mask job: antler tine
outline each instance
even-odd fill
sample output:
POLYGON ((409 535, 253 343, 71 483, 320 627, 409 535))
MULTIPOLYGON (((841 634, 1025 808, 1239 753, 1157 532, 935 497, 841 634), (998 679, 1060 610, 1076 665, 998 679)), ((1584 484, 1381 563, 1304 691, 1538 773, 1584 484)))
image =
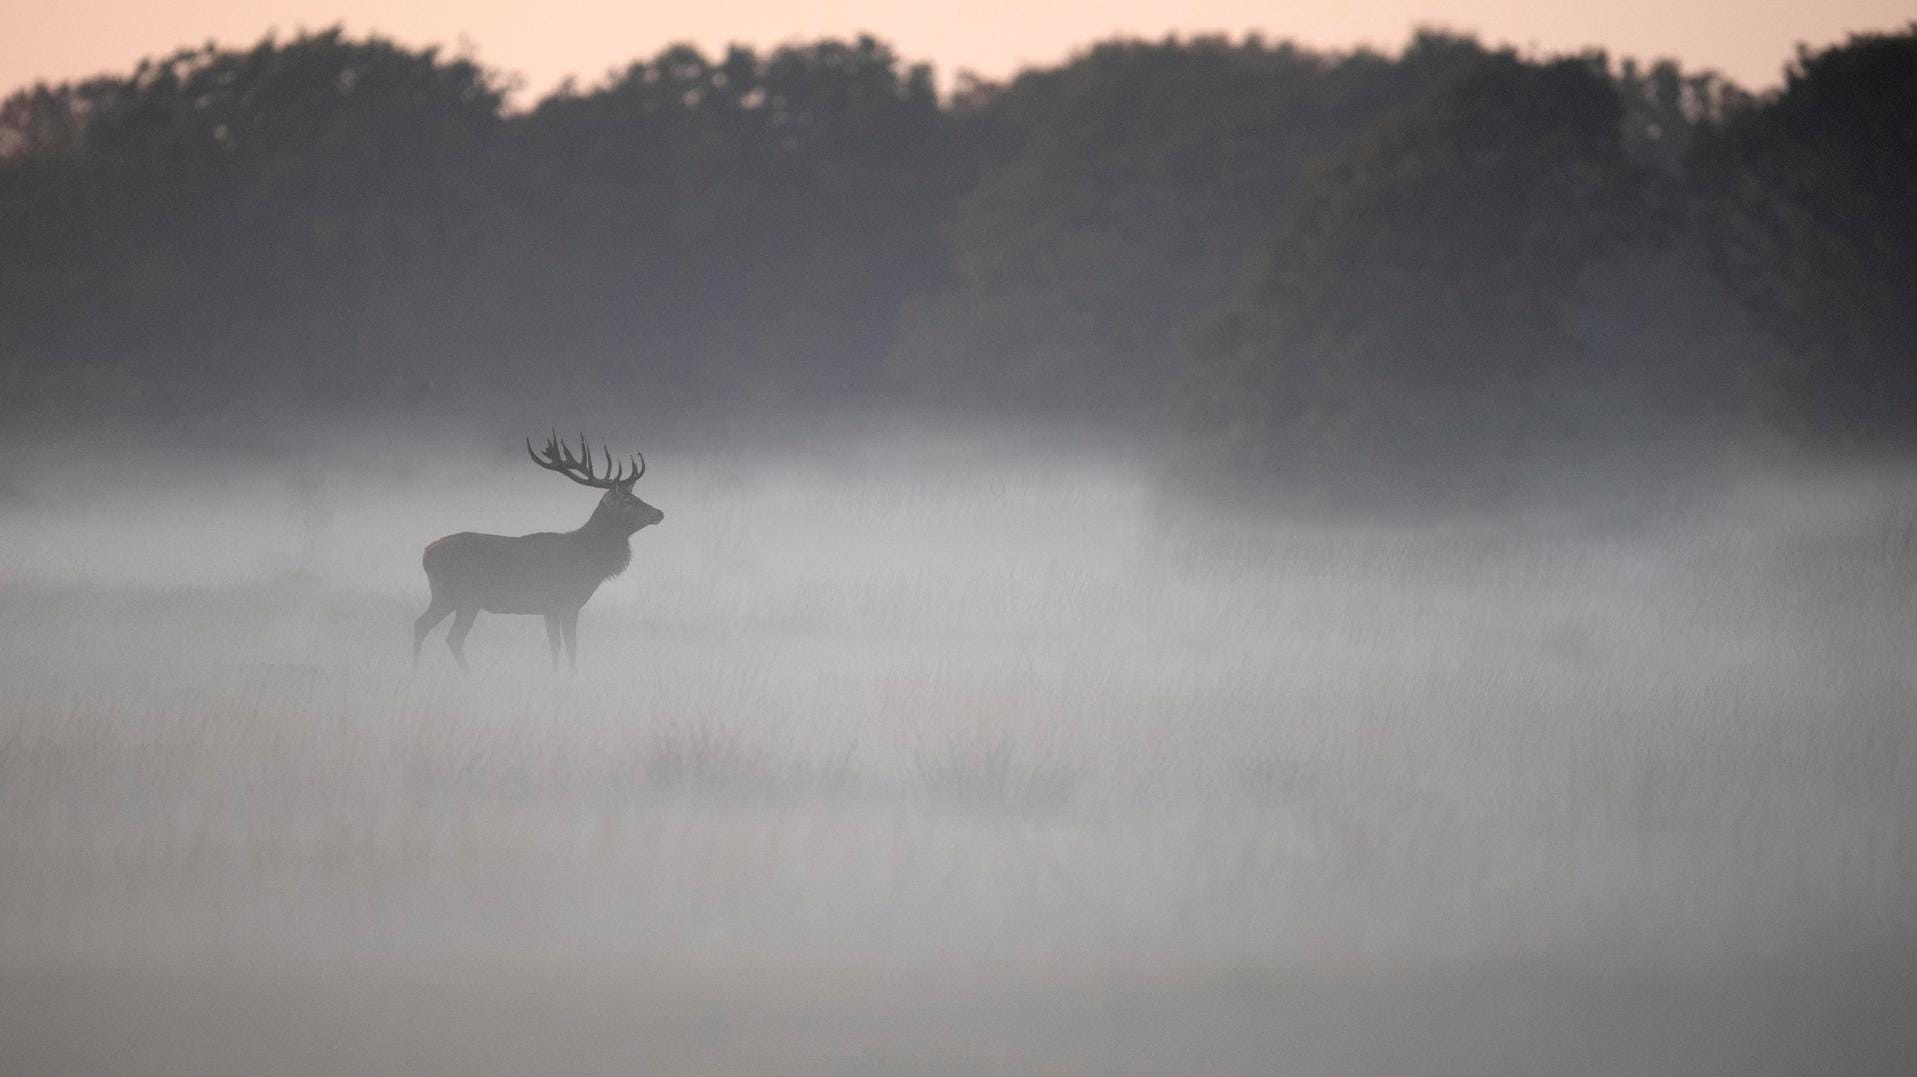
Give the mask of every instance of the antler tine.
MULTIPOLYGON (((611 489, 616 483, 615 478, 609 474, 603 476, 595 471, 588 441, 581 435, 581 455, 576 458, 572 452, 569 443, 559 438, 555 429, 550 436, 543 453, 533 450, 530 439, 526 439, 527 450, 534 462, 543 468, 561 473, 579 484, 601 489, 611 489)), ((608 474, 611 470, 611 459, 608 448, 606 454, 608 474)))
POLYGON ((637 471, 632 481, 636 482, 638 478, 642 477, 645 472, 645 461, 642 452, 636 452, 637 464, 637 471))

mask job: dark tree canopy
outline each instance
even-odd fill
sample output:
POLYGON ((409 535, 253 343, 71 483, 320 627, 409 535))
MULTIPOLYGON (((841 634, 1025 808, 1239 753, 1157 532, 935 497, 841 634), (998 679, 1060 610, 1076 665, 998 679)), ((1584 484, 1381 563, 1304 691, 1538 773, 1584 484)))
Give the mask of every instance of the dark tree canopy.
POLYGON ((584 89, 568 86, 515 112, 504 79, 464 59, 330 31, 241 49, 197 48, 77 84, 23 88, 0 104, 0 414, 18 417, 145 417, 215 428, 276 418, 435 413, 483 422, 535 411, 700 424, 886 404, 1096 421, 1183 435, 1199 461, 1286 482, 1355 465, 1430 490, 1485 482, 1577 432, 1636 437, 1654 422, 1788 428, 1813 445, 1917 443, 1917 305, 1908 301, 1917 272, 1917 31, 1869 36, 1799 58, 1781 92, 1757 97, 1676 64, 1528 57, 1443 33, 1420 33, 1399 54, 1325 53, 1253 38, 1107 42, 1060 65, 939 98, 931 74, 870 37, 716 55, 674 46, 584 89))
POLYGON ((874 382, 905 295, 938 279, 946 263, 940 225, 966 175, 949 148, 951 126, 924 67, 909 67, 872 39, 710 58, 674 47, 590 92, 562 91, 523 115, 504 115, 500 82, 471 63, 329 32, 241 52, 196 49, 141 68, 132 77, 26 91, 7 102, 0 140, 0 287, 9 298, 3 346, 13 402, 121 395, 130 406, 206 413, 273 400, 313 403, 464 407, 533 396, 642 399, 658 410, 710 405, 731 397, 827 396, 874 382))
POLYGON ((916 305, 900 355, 908 377, 961 396, 1087 414, 1168 415, 1183 355, 1196 320, 1234 290, 1250 257, 1310 164, 1476 45, 1440 35, 1422 35, 1398 60, 1367 53, 1329 55, 1253 40, 1104 44, 1059 69, 1032 72, 970 100, 967 120, 980 130, 986 159, 982 177, 958 205, 951 227, 954 244, 953 281, 916 305))
POLYGON ((281 45, 270 40, 246 52, 196 49, 143 65, 130 77, 31 91, 7 103, 4 126, 12 147, 0 169, 0 289, 10 313, 0 343, 28 394, 96 391, 132 395, 146 408, 220 411, 268 389, 324 397, 379 378, 393 352, 429 339, 449 312, 434 305, 471 288, 498 213, 482 165, 500 126, 501 87, 474 64, 330 32, 281 45))
POLYGON ((945 261, 938 226, 965 177, 953 169, 950 119, 940 110, 927 68, 903 66, 884 45, 863 40, 781 50, 766 58, 737 47, 718 60, 681 46, 630 68, 602 90, 555 95, 514 125, 509 174, 539 235, 528 257, 539 269, 542 309, 560 313, 566 332, 555 342, 603 367, 630 367, 639 384, 664 378, 688 387, 778 400, 793 392, 819 396, 869 384, 882 361, 896 312, 906 295, 938 278, 945 261))
POLYGON ((1196 418, 1221 453, 1240 466, 1279 472, 1368 464, 1426 483, 1448 473, 1481 477, 1543 438, 1557 422, 1539 393, 1541 376, 1576 353, 1565 320, 1582 273, 1613 249, 1649 234, 1648 174, 1624 152, 1620 95, 1595 65, 1575 59, 1534 65, 1509 54, 1486 54, 1453 69, 1415 105, 1382 118, 1369 134, 1321 166, 1283 218, 1246 296, 1212 325, 1199 351, 1196 418))
POLYGON ((1862 35, 1841 46, 1799 56, 1780 95, 1747 103, 1704 131, 1696 154, 1701 215, 1722 275, 1765 325, 1787 345, 1797 361, 1772 381, 1772 408, 1808 436, 1867 445, 1887 440, 1917 445, 1917 119, 1917 26, 1898 35, 1862 35))

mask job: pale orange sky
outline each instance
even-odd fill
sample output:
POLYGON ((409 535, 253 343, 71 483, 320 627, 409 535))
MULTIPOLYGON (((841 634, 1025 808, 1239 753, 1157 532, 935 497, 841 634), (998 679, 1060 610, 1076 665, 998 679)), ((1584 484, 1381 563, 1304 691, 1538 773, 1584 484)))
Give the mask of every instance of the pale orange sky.
POLYGON ((107 0, 0 0, 0 94, 31 82, 130 69, 136 59, 211 39, 227 45, 248 45, 275 28, 284 36, 341 22, 352 32, 377 31, 412 45, 469 43, 477 60, 523 76, 527 91, 541 94, 569 74, 590 85, 608 71, 675 41, 690 41, 713 51, 734 40, 761 46, 871 31, 909 58, 934 62, 945 85, 961 69, 996 78, 1026 65, 1056 62, 1087 43, 1118 34, 1147 37, 1222 31, 1236 35, 1252 30, 1313 45, 1399 47, 1417 24, 1477 32, 1485 40, 1553 51, 1598 45, 1618 55, 1679 57, 1687 66, 1715 68, 1751 88, 1773 85, 1797 43, 1830 44, 1857 30, 1893 29, 1917 20, 1917 0, 1615 0, 1553 4, 1542 0, 1129 0, 1051 3, 1040 0, 959 0, 937 5, 858 0, 825 0, 802 4, 769 0, 686 0, 671 5, 584 0, 107 0))

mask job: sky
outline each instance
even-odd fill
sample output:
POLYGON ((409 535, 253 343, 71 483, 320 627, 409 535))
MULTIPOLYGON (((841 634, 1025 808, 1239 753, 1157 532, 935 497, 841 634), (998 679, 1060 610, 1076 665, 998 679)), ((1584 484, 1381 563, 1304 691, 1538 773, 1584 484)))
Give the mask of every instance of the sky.
POLYGON ((1255 31, 1320 47, 1399 47, 1420 24, 1474 32, 1484 39, 1548 52, 1600 46, 1617 55, 1679 58, 1688 67, 1716 69, 1752 89, 1776 84, 1797 43, 1831 44, 1859 30, 1888 30, 1917 21, 1917 0, 1623 0, 1548 3, 1541 0, 1203 0, 984 0, 935 4, 872 0, 689 0, 671 5, 597 0, 100 0, 0 0, 0 93, 32 83, 129 70, 137 59, 212 40, 224 45, 249 45, 273 30, 283 36, 340 23, 353 33, 378 32, 410 45, 441 44, 523 78, 523 94, 543 94, 569 75, 586 84, 669 43, 689 41, 712 51, 737 41, 761 47, 868 31, 889 42, 907 59, 932 61, 946 85, 962 70, 997 79, 1023 67, 1058 62, 1089 43, 1110 37, 1255 31))

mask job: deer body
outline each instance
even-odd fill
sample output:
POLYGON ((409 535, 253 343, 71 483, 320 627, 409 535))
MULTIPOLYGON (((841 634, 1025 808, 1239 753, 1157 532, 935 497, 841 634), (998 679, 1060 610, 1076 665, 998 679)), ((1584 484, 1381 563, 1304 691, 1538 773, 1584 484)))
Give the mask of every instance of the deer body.
POLYGON ((484 612, 504 614, 555 614, 582 607, 602 582, 619 574, 631 562, 628 536, 611 533, 595 534, 584 528, 569 533, 538 533, 515 537, 467 532, 447 536, 427 546, 422 561, 437 600, 441 592, 454 610, 470 606, 484 612))
POLYGON ((570 663, 576 668, 576 629, 579 612, 601 584, 624 570, 631 563, 630 535, 663 520, 663 513, 633 495, 631 486, 644 471, 641 462, 635 474, 600 477, 593 473, 588 452, 585 462, 575 459, 555 440, 549 444, 546 461, 534 455, 535 463, 606 491, 589 520, 575 531, 508 536, 464 532, 448 535, 426 546, 422 560, 431 590, 430 607, 415 621, 414 664, 427 634, 449 614, 457 614, 446 643, 462 668, 467 667, 462 645, 479 612, 544 615, 553 662, 557 669, 562 642, 570 663))

